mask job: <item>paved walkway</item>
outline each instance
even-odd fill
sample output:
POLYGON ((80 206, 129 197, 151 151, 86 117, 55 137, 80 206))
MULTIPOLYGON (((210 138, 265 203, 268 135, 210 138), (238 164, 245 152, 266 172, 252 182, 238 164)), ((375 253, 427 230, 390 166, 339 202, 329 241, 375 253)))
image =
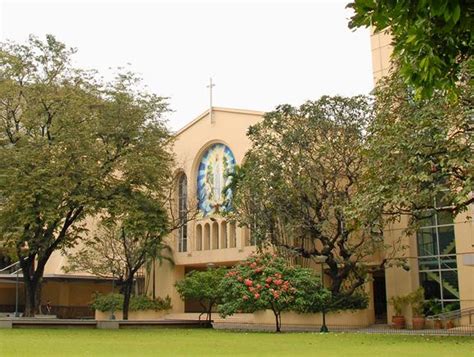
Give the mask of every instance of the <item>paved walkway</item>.
MULTIPOLYGON (((450 329, 425 329, 421 330, 403 329, 395 329, 388 325, 375 325, 367 327, 341 326, 329 326, 329 332, 347 332, 356 333, 379 334, 417 335, 437 335, 448 336, 452 335, 459 336, 474 336, 474 326, 461 326, 450 329)), ((268 324, 232 323, 218 322, 213 324, 214 329, 242 330, 251 331, 274 331, 276 326, 268 324)), ((281 330, 285 332, 320 332, 320 326, 308 325, 288 325, 282 324, 281 330)))

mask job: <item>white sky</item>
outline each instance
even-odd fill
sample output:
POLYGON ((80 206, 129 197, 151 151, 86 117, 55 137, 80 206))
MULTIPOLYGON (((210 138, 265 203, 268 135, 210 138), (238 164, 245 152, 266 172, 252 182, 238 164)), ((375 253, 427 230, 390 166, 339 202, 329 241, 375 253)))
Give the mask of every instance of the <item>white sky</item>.
POLYGON ((30 33, 42 37, 46 34, 52 34, 69 46, 78 48, 76 63, 83 68, 95 68, 108 77, 113 71, 109 70, 130 63, 132 70, 140 74, 150 89, 157 94, 170 97, 171 108, 175 111, 167 116, 171 129, 179 129, 209 107, 209 95, 206 86, 211 75, 216 85, 214 89, 214 106, 220 106, 267 111, 279 104, 287 103, 298 105, 309 99, 315 99, 324 94, 339 94, 343 95, 366 94, 372 89, 372 75, 369 30, 359 30, 355 33, 348 29, 347 23, 350 12, 345 9, 346 1, 228 1, 78 1, 22 1, 0 0, 0 38, 24 42, 30 33))

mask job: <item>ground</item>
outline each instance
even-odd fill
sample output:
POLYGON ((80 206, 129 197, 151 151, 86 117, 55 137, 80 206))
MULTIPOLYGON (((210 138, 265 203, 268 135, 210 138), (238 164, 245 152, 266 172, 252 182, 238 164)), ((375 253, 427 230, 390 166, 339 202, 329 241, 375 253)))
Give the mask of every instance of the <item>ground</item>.
POLYGON ((202 356, 223 355, 236 356, 240 355, 250 356, 254 355, 289 356, 405 356, 452 356, 461 357, 474 355, 474 338, 468 337, 415 336, 336 333, 323 334, 315 333, 263 333, 233 332, 202 329, 138 329, 116 330, 60 329, 15 329, 11 330, 0 330, 0 353, 1 357, 12 356, 143 356, 149 355, 160 356, 172 355, 176 356, 195 355, 202 356))

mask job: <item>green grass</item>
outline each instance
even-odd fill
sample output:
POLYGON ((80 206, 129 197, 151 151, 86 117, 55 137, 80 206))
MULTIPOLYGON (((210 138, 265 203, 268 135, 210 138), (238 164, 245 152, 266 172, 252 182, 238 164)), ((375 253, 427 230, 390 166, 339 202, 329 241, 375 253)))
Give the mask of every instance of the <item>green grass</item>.
POLYGON ((39 329, 13 329, 11 330, 0 330, 0 356, 144 356, 172 356, 210 356, 215 355, 226 356, 264 356, 375 356, 379 357, 394 356, 400 357, 411 356, 452 356, 457 357, 474 356, 474 339, 469 337, 412 336, 392 335, 374 335, 343 333, 320 334, 316 333, 288 333, 276 334, 272 333, 234 332, 198 329, 145 329, 123 330, 39 329))

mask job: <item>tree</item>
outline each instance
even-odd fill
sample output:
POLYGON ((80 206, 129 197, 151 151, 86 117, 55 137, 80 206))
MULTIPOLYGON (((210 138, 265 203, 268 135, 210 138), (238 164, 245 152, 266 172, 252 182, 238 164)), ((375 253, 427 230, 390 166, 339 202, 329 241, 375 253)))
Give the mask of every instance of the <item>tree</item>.
MULTIPOLYGON (((362 308, 366 307, 367 301, 362 290, 368 272, 379 267, 369 268, 367 264, 374 252, 384 248, 382 233, 383 221, 380 208, 376 207, 355 213, 352 208, 362 184, 362 175, 367 163, 363 154, 367 125, 374 119, 370 99, 361 96, 350 98, 325 96, 314 102, 308 102, 297 108, 287 105, 278 106, 275 111, 266 113, 262 122, 250 127, 248 134, 252 145, 241 168, 236 172, 232 186, 234 194, 234 215, 241 225, 247 226, 259 246, 271 245, 281 250, 287 251, 305 259, 319 259, 327 256, 325 273, 330 277, 329 289, 333 296, 335 308, 341 302, 341 308, 345 305, 362 308)), ((385 264, 393 252, 386 250, 387 260, 382 261, 381 265, 385 264)))
POLYGON ((182 299, 194 299, 198 301, 202 308, 202 314, 206 313, 206 320, 210 323, 212 320, 212 309, 221 302, 223 294, 224 293, 221 287, 222 280, 226 272, 226 268, 209 268, 208 270, 200 271, 195 270, 188 273, 183 280, 177 281, 175 286, 182 299))
POLYGON ((448 101, 441 93, 437 93, 427 100, 413 101, 413 93, 397 72, 381 81, 375 92, 376 100, 376 117, 369 127, 366 154, 368 162, 372 163, 364 173, 365 184, 359 195, 357 207, 383 207, 384 214, 394 219, 402 215, 407 215, 412 218, 411 223, 415 224, 417 220, 431 214, 435 210, 442 214, 455 215, 466 210, 474 201, 474 162, 472 158, 474 149, 474 126, 472 120, 473 90, 468 70, 458 84, 459 92, 459 100, 455 103, 448 101))
POLYGON ((69 49, 49 34, 44 42, 32 36, 26 45, 3 43, 0 50, 0 171, 2 175, 0 182, 0 232, 6 245, 14 247, 20 261, 25 287, 25 316, 33 316, 41 298, 41 283, 46 263, 54 251, 71 248, 86 234, 85 218, 101 213, 110 202, 120 197, 125 192, 160 192, 164 181, 169 180, 172 157, 169 150, 171 138, 162 121, 161 114, 168 109, 165 99, 141 90, 139 80, 131 73, 120 73, 112 83, 100 83, 93 72, 86 72, 73 67, 71 61, 75 50, 69 49))
POLYGON ((239 311, 250 312, 270 309, 275 317, 276 332, 281 332, 281 313, 285 311, 310 312, 321 311, 330 298, 330 292, 322 288, 318 279, 311 270, 288 264, 284 258, 267 253, 258 255, 252 255, 228 272, 222 282, 223 302, 219 307, 220 314, 225 317, 239 311))
POLYGON ((75 253, 68 255, 69 262, 68 271, 82 271, 91 273, 97 276, 108 277, 112 276, 120 287, 123 295, 123 319, 127 320, 132 292, 137 273, 144 265, 149 254, 160 261, 165 260, 172 262, 171 255, 171 248, 163 241, 169 231, 168 213, 164 209, 164 204, 151 195, 130 191, 113 201, 113 206, 107 207, 107 212, 102 220, 101 228, 98 234, 89 239, 85 239, 84 247, 75 253))
POLYGON ((473 40, 473 27, 472 4, 467 0, 424 0, 420 1, 408 0, 395 1, 383 0, 355 0, 347 6, 355 11, 349 24, 349 28, 355 28, 373 26, 376 32, 388 30, 392 36, 394 49, 393 55, 401 65, 400 70, 405 81, 415 88, 417 98, 429 98, 435 89, 444 91, 456 95, 456 84, 459 79, 462 64, 472 58, 473 40))

